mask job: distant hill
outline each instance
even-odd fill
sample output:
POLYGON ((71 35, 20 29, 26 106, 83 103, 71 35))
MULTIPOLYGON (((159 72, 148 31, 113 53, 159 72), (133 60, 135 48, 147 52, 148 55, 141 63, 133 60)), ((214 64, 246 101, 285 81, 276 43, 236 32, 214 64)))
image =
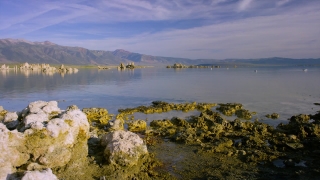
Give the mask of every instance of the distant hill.
POLYGON ((121 62, 127 62, 120 58, 113 55, 111 51, 90 50, 80 47, 74 47, 62 46, 52 43, 48 41, 42 42, 32 42, 23 40, 11 39, 0 39, 0 62, 23 63, 23 62, 36 63, 64 64, 88 65, 89 64, 117 64, 121 62))
POLYGON ((33 42, 21 39, 0 39, 0 63, 22 63, 26 62, 31 63, 67 64, 82 65, 117 65, 121 63, 125 63, 134 62, 135 64, 146 65, 171 65, 175 63, 180 63, 188 65, 206 64, 207 65, 220 65, 224 64, 226 65, 239 64, 262 65, 274 64, 275 65, 320 65, 320 59, 293 59, 276 57, 274 58, 250 59, 227 59, 223 60, 209 59, 196 59, 196 60, 184 58, 166 57, 148 55, 131 52, 120 49, 114 51, 92 50, 80 47, 76 47, 62 46, 48 41, 40 42, 33 42))

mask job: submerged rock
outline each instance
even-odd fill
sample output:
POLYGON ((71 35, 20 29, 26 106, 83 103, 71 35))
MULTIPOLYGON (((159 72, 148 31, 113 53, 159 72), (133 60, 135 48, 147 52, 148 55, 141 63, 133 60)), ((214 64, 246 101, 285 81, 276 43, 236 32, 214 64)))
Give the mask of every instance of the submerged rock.
POLYGON ((275 113, 271 113, 273 114, 267 114, 266 117, 269 118, 274 119, 278 119, 280 117, 279 114, 275 113))
POLYGON ((128 131, 118 130, 117 131, 111 132, 105 135, 101 138, 101 145, 106 147, 104 151, 105 157, 110 163, 116 165, 129 167, 137 164, 141 156, 148 154, 147 148, 143 140, 136 134, 128 131))

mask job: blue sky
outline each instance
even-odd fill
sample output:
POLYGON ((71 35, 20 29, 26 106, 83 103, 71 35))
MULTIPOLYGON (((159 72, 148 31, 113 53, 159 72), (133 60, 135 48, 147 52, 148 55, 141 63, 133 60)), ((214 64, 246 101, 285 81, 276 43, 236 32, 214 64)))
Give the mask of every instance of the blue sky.
POLYGON ((14 38, 35 41, 43 41, 48 40, 60 45, 73 46, 78 46, 96 50, 107 50, 124 49, 129 51, 152 55, 190 58, 194 59, 199 58, 221 59, 232 58, 254 58, 277 57, 300 58, 320 58, 320 0, 40 0, 0 0, 0 38, 14 38))

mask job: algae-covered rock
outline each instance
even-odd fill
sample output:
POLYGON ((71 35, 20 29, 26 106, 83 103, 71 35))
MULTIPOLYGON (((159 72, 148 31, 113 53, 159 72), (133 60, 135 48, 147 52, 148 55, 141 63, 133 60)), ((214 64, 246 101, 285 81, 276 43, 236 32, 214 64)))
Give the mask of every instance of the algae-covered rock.
POLYGON ((134 132, 138 132, 146 130, 147 125, 146 121, 142 120, 136 120, 132 122, 129 122, 128 125, 128 130, 134 132))
POLYGON ((239 109, 238 111, 237 109, 235 113, 238 118, 247 119, 245 120, 250 120, 252 117, 252 113, 251 113, 247 110, 243 109, 239 109))
POLYGON ((236 111, 241 109, 243 105, 238 103, 228 103, 224 104, 218 104, 221 106, 217 108, 216 109, 225 115, 230 116, 232 116, 236 111))
POLYGON ((194 102, 190 103, 181 103, 179 104, 169 103, 161 101, 153 101, 151 106, 139 106, 135 108, 120 109, 118 110, 119 114, 118 113, 117 118, 122 118, 126 115, 132 114, 136 112, 139 112, 147 114, 158 113, 167 112, 173 110, 181 111, 186 112, 190 111, 195 110, 203 111, 211 108, 217 105, 214 103, 198 103, 194 102))
POLYGON ((122 130, 124 129, 124 121, 121 119, 117 119, 109 121, 107 127, 109 131, 113 131, 122 130))
POLYGON ((275 113, 271 113, 273 114, 267 114, 266 117, 269 118, 274 119, 278 119, 280 117, 279 114, 275 113))
POLYGON ((176 133, 176 129, 175 125, 170 121, 172 120, 163 119, 165 120, 155 120, 151 121, 150 125, 152 128, 152 130, 147 132, 147 133, 151 135, 151 134, 155 135, 168 136, 174 135, 176 133))
POLYGON ((4 177, 3 168, 6 172, 10 169, 12 174, 18 166, 22 170, 39 170, 46 168, 62 167, 68 164, 69 169, 72 166, 69 161, 75 162, 86 158, 88 149, 87 144, 87 140, 89 137, 89 124, 85 114, 78 109, 72 109, 62 112, 57 106, 57 102, 53 102, 35 101, 37 102, 30 103, 28 107, 23 110, 22 116, 22 121, 19 121, 20 133, 15 129, 10 132, 4 124, 0 123, 0 140, 2 141, 0 144, 0 151, 10 153, 10 155, 5 153, 0 153, 0 162, 4 162, 5 166, 0 166, 1 177, 4 177), (51 113, 55 113, 54 118, 50 119, 51 113), (72 160, 76 156, 76 160, 72 160))
POLYGON ((112 117, 112 115, 108 113, 107 109, 101 108, 85 108, 81 110, 87 115, 87 117, 89 122, 97 122, 103 125, 106 125, 112 117))
POLYGON ((12 131, 8 130, 6 126, 4 124, 0 123, 0 174, 0 179, 6 179, 6 177, 15 172, 15 167, 21 166, 22 165, 26 163, 30 157, 30 153, 24 152, 26 150, 24 142, 24 135, 16 130, 12 131))
POLYGON ((310 116, 305 114, 299 114, 301 115, 292 116, 290 119, 290 123, 293 124, 297 124, 295 123, 299 124, 304 123, 308 123, 310 119, 310 116))
POLYGON ((129 167, 137 164, 139 160, 140 157, 146 154, 148 154, 147 148, 143 140, 136 134, 128 131, 118 130, 117 131, 111 132, 105 135, 101 138, 101 145, 106 147, 104 152, 105 156, 106 159, 112 164, 116 165, 129 167))
POLYGON ((39 171, 26 171, 24 175, 21 180, 58 180, 58 178, 53 174, 51 169, 45 169, 47 170, 39 171))
POLYGON ((2 106, 0 106, 0 122, 3 121, 5 116, 7 112, 8 111, 4 110, 2 106))

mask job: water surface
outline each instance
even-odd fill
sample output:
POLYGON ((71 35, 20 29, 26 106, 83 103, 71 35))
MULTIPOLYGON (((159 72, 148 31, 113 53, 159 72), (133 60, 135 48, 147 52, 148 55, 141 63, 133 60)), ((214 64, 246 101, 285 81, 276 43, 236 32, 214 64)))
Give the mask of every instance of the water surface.
POLYGON ((257 117, 262 118, 266 114, 275 112, 280 114, 280 121, 284 121, 293 115, 301 113, 310 114, 314 114, 320 107, 313 104, 320 101, 320 68, 308 68, 307 73, 298 67, 283 68, 275 67, 269 67, 267 68, 258 68, 256 73, 254 68, 232 68, 228 69, 224 68, 214 69, 182 69, 148 68, 131 70, 119 71, 115 69, 108 70, 88 69, 79 69, 79 73, 61 75, 57 73, 49 75, 39 72, 16 72, 12 70, 6 71, 0 71, 0 104, 6 109, 12 111, 20 111, 31 102, 38 100, 55 100, 59 101, 59 108, 64 109, 70 105, 76 104, 79 108, 90 107, 101 107, 106 108, 112 113, 116 113, 119 108, 135 107, 141 105, 150 105, 151 101, 158 100, 180 103, 183 102, 201 102, 220 103, 235 102, 242 103, 245 109, 258 112, 257 117))

